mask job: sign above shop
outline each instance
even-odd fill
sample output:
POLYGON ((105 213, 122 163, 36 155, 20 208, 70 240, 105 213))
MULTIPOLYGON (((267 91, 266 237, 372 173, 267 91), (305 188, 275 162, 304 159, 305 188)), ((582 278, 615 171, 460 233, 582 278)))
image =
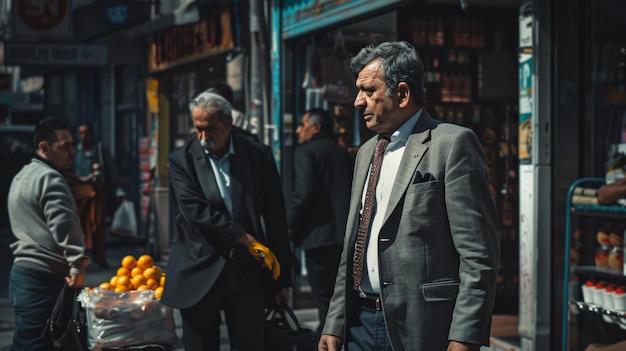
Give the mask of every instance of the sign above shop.
POLYGON ((332 25, 336 25, 353 18, 376 11, 380 14, 380 10, 393 7, 400 3, 407 2, 406 0, 372 0, 368 1, 354 0, 338 0, 316 1, 308 1, 306 6, 301 0, 285 0, 283 3, 282 13, 283 23, 283 39, 287 39, 306 34, 316 30, 325 28, 332 25))
POLYGON ((65 66, 98 66, 107 64, 107 48, 103 45, 95 45, 79 44, 73 45, 26 43, 20 43, 4 42, 4 64, 26 65, 65 66))
POLYGON ((58 39, 70 39, 72 34, 71 17, 71 7, 70 0, 13 0, 14 28, 14 37, 19 38, 58 39))
POLYGON ((170 27, 152 34, 148 49, 148 71, 153 73, 196 60, 206 56, 228 51, 233 48, 233 43, 229 10, 225 5, 219 8, 214 7, 206 11, 198 23, 182 26, 170 27))

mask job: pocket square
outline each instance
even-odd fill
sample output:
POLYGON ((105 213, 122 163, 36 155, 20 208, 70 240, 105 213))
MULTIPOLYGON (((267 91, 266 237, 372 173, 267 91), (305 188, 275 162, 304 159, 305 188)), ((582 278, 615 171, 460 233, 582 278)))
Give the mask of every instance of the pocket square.
POLYGON ((416 171, 413 178, 411 182, 411 184, 415 184, 425 182, 435 181, 437 179, 430 173, 426 173, 422 175, 420 171, 416 171))

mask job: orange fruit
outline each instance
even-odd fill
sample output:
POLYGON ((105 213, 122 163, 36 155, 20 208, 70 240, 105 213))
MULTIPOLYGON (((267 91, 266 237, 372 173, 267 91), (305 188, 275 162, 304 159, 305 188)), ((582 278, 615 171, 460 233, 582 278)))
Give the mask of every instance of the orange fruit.
POLYGON ((129 270, 131 270, 136 266, 137 262, 137 261, 134 256, 130 255, 126 255, 128 256, 123 257, 121 261, 121 266, 126 268, 129 270))
POLYGON ((130 283, 130 277, 125 275, 121 275, 123 276, 118 276, 117 282, 117 286, 128 286, 130 283))
POLYGON ((117 286, 118 276, 113 276, 110 280, 109 282, 111 286, 111 287, 115 287, 117 286))
POLYGON ((150 278, 154 279, 153 276, 155 272, 154 273, 154 268, 150 267, 145 269, 142 275, 147 279, 151 279, 150 278))
POLYGON ((131 280, 133 284, 136 288, 142 286, 140 285, 145 285, 146 281, 147 283, 147 278, 146 278, 142 275, 137 275, 133 277, 132 276, 131 280))
POLYGON ((166 285, 165 284, 165 280, 166 278, 164 274, 163 274, 160 279, 159 281, 159 285, 162 286, 166 285))
POLYGON ((130 276, 131 274, 131 272, 128 268, 124 267, 119 267, 117 271, 117 276, 130 276))
POLYGON ((140 291, 145 290, 150 290, 148 286, 146 285, 143 285, 139 286, 136 290, 140 291))
POLYGON ((160 279, 162 275, 162 270, 158 266, 154 266, 144 270, 143 275, 145 277, 148 279, 153 279, 158 282, 160 279))
POLYGON ((154 289, 154 298, 156 299, 160 299, 162 295, 163 291, 163 287, 156 287, 158 288, 154 289))
POLYGON ((150 255, 144 254, 145 255, 141 255, 137 260, 137 266, 141 267, 145 269, 153 266, 154 265, 154 261, 152 257, 150 255))
POLYGON ((134 277, 138 275, 143 275, 144 269, 144 268, 136 266, 136 267, 133 268, 131 272, 131 276, 134 277))
POLYGON ((99 287, 105 289, 109 289, 111 288, 111 284, 108 282, 104 282, 100 284, 99 287))
POLYGON ((129 287, 126 285, 119 285, 115 287, 114 291, 117 292, 122 292, 129 291, 129 287))
POLYGON ((147 280, 146 285, 149 289, 153 290, 157 288, 158 286, 158 282, 157 284, 156 280, 150 278, 150 279, 147 280))

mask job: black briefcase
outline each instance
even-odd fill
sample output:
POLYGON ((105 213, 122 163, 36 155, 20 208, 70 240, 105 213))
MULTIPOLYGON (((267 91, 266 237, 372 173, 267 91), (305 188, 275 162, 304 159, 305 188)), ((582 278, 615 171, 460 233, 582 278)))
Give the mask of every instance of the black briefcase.
POLYGON ((267 309, 266 313, 265 336, 265 349, 275 351, 316 351, 317 347, 315 339, 315 332, 311 329, 302 327, 292 309, 286 303, 279 306, 275 306, 267 309))

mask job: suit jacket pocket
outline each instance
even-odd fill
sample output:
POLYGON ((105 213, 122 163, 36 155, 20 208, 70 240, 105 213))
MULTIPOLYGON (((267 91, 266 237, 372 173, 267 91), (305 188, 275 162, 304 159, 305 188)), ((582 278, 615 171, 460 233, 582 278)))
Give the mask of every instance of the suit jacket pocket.
POLYGON ((457 296, 459 291, 459 287, 460 283, 454 280, 441 280, 443 281, 438 281, 426 283, 422 284, 421 287, 424 298, 426 302, 446 301, 455 300, 457 296))
POLYGON ((422 192, 431 191, 439 188, 440 186, 440 182, 436 180, 435 181, 431 181, 415 183, 408 186, 407 193, 418 192, 416 191, 422 192))

